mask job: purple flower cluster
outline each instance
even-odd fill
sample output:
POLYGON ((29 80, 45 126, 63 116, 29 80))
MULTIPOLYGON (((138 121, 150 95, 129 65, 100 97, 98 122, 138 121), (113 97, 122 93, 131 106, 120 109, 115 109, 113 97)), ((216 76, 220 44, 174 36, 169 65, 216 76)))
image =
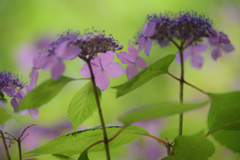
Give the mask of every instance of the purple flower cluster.
MULTIPOLYGON (((13 72, 1 71, 0 74, 0 92, 5 93, 8 97, 12 97, 11 102, 10 101, 15 113, 17 110, 17 108, 19 104, 25 95, 23 91, 23 89, 29 90, 29 86, 25 85, 25 83, 21 82, 18 77, 19 76, 12 73, 13 72)), ((37 109, 33 109, 32 108, 33 112, 29 112, 30 116, 31 116, 35 119, 36 119, 38 115, 38 111, 37 109)))
MULTIPOLYGON (((30 85, 31 87, 35 87, 37 82, 39 69, 46 70, 51 70, 52 79, 56 80, 60 78, 64 72, 65 68, 64 60, 70 60, 74 59, 78 57, 82 59, 86 62, 90 62, 93 68, 97 86, 103 91, 109 86, 110 81, 107 75, 113 78, 117 78, 119 76, 124 73, 124 69, 116 62, 112 63, 114 56, 114 52, 123 48, 123 46, 118 44, 118 43, 111 35, 107 36, 104 33, 104 31, 100 32, 95 30, 93 32, 89 32, 89 30, 85 30, 84 33, 77 32, 73 32, 69 30, 60 35, 58 39, 54 42, 52 42, 47 50, 47 53, 43 53, 39 52, 34 56, 33 63, 32 71, 30 75, 31 80, 30 85), (98 52, 102 54, 101 56, 98 56, 98 52)), ((87 77, 90 77, 90 72, 86 63, 81 70, 80 73, 87 77)))
MULTIPOLYGON (((144 26, 135 43, 139 45, 139 52, 144 48, 145 53, 148 57, 152 44, 152 40, 156 40, 159 45, 163 47, 167 46, 172 43, 176 45, 179 50, 183 50, 187 48, 189 50, 184 54, 190 55, 190 52, 192 52, 192 59, 191 63, 193 67, 197 68, 201 68, 203 63, 203 59, 201 56, 197 56, 197 54, 193 54, 193 48, 198 49, 193 46, 204 45, 200 43, 204 38, 208 38, 211 45, 215 45, 216 47, 212 53, 212 58, 215 60, 221 56, 221 48, 226 52, 234 51, 234 47, 231 45, 227 35, 222 32, 217 33, 212 27, 212 22, 209 17, 208 17, 203 14, 198 14, 194 11, 190 12, 186 11, 187 12, 180 12, 176 14, 171 12, 167 12, 164 14, 160 13, 159 15, 156 14, 148 15, 147 19, 148 19, 147 23, 144 26)), ((178 58, 175 60, 178 61, 178 58)))

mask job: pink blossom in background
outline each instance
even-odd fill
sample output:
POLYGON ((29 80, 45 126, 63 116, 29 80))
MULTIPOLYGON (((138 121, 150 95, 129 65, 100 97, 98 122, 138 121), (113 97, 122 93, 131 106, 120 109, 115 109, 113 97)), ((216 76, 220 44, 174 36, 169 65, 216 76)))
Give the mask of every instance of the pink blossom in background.
MULTIPOLYGON (((95 75, 96 86, 100 88, 101 92, 102 92, 106 89, 107 89, 110 83, 110 80, 108 76, 113 77, 111 78, 116 78, 125 73, 124 68, 117 62, 113 62, 114 58, 114 53, 115 52, 109 51, 105 53, 102 53, 99 57, 98 55, 95 59, 91 60, 91 64, 93 71, 94 77, 95 75)), ((87 63, 85 64, 84 64, 79 73, 86 77, 90 78, 91 77, 89 68, 88 67, 87 63)))
POLYGON ((147 56, 149 56, 149 53, 152 45, 152 41, 150 37, 153 36, 155 27, 155 23, 151 22, 147 22, 144 26, 142 30, 142 36, 139 40, 139 47, 138 51, 141 51, 144 47, 144 51, 147 56))
MULTIPOLYGON (((189 58, 187 57, 191 57, 191 66, 198 69, 201 68, 202 68, 202 66, 204 62, 204 60, 202 56, 200 56, 200 53, 204 52, 207 48, 207 44, 203 43, 200 44, 194 45, 192 45, 188 46, 183 52, 183 60, 185 61, 189 58)), ((179 51, 176 55, 175 61, 178 63, 181 63, 180 55, 179 51)))
POLYGON ((126 69, 126 74, 128 79, 130 79, 138 73, 138 69, 137 66, 141 69, 143 69, 147 67, 147 64, 143 58, 138 56, 139 55, 138 50, 131 45, 131 46, 128 47, 128 49, 129 55, 127 52, 123 51, 119 52, 121 53, 116 54, 118 58, 123 64, 127 64, 128 65, 126 69))

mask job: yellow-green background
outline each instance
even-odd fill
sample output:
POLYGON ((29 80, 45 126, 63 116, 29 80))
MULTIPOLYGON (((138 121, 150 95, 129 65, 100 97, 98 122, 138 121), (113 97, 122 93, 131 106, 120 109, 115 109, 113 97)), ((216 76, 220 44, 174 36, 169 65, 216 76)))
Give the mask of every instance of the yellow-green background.
MULTIPOLYGON (((219 93, 232 91, 240 89, 240 58, 238 54, 239 50, 240 34, 240 0, 202 0, 196 1, 190 0, 0 0, 0 70, 10 70, 23 76, 27 80, 30 69, 26 70, 22 70, 17 64, 16 52, 22 43, 31 43, 43 35, 49 34, 54 36, 69 29, 84 31, 84 29, 93 27, 98 30, 105 30, 107 34, 111 34, 124 46, 123 50, 127 51, 129 39, 133 39, 137 32, 140 31, 145 22, 147 14, 169 11, 177 12, 180 11, 193 10, 199 13, 206 13, 213 20, 215 28, 219 31, 225 32, 229 37, 236 50, 230 54, 225 54, 215 62, 211 57, 211 47, 203 54, 205 62, 202 69, 198 70, 191 67, 189 61, 185 62, 186 70, 186 80, 194 84, 207 92, 219 93)), ((126 75, 122 75, 117 79, 111 79, 110 86, 102 95, 102 107, 106 123, 111 124, 118 124, 117 118, 126 111, 135 107, 167 101, 178 101, 179 86, 178 82, 165 75, 152 80, 140 88, 116 100, 115 95, 116 90, 109 88, 127 81, 126 75)), ((68 105, 72 97, 86 82, 79 81, 75 81, 65 87, 60 94, 49 103, 41 107, 39 116, 37 120, 32 120, 29 115, 18 118, 18 122, 11 120, 6 123, 5 131, 10 131, 17 128, 20 130, 24 127, 33 123, 43 126, 52 126, 67 120, 67 111, 68 105)), ((199 110, 189 112, 184 115, 184 122, 183 135, 191 135, 197 133, 203 130, 207 132, 206 120, 209 106, 199 110)), ((160 137, 164 140, 166 136, 172 142, 177 135, 178 115, 166 119, 161 129, 162 131, 160 137)), ((146 57, 144 53, 140 51, 140 56, 144 57, 149 65, 158 59, 168 54, 176 53, 177 49, 173 47, 161 48, 154 43, 150 53, 150 57, 146 57)), ((216 147, 215 155, 211 159, 223 160, 228 159, 240 159, 239 154, 235 154, 221 146, 210 137, 216 147)), ((81 60, 68 61, 64 75, 72 77, 83 77, 78 73, 83 63, 81 60)), ((185 101, 192 101, 206 99, 208 98, 195 90, 186 86, 184 92, 184 97, 185 101)), ((121 146, 120 150, 116 149, 112 152, 113 159, 126 159, 127 152, 125 148, 121 146)), ((83 124, 83 128, 90 126, 99 125, 99 120, 97 112, 83 124)), ((179 64, 173 63, 170 68, 170 72, 179 77, 179 64)), ((38 85, 50 77, 50 73, 41 71, 38 85)), ((105 157, 94 153, 89 155, 92 157, 96 156, 105 157)), ((12 148, 12 154, 16 154, 12 148)))

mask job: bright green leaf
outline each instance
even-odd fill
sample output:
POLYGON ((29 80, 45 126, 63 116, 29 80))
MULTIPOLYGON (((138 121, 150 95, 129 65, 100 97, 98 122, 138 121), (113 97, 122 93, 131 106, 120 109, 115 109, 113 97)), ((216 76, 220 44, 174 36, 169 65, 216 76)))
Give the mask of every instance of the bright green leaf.
POLYGON ((154 106, 138 108, 127 113, 121 117, 120 116, 119 121, 125 123, 123 124, 128 125, 137 121, 147 120, 152 119, 167 117, 175 114, 180 113, 205 106, 208 102, 203 102, 201 103, 186 103, 182 104, 176 103, 168 103, 156 106, 154 106))
POLYGON ((48 154, 48 155, 32 156, 30 157, 26 156, 22 156, 28 160, 75 160, 72 158, 67 156, 56 154, 50 155, 52 154, 48 154))
POLYGON ((79 160, 89 160, 88 155, 88 150, 84 150, 84 153, 83 151, 78 159, 79 160))
POLYGON ((237 105, 226 109, 225 109, 222 111, 217 115, 215 120, 208 133, 209 134, 211 134, 216 131, 221 129, 222 130, 240 130, 240 104, 237 105))
MULTIPOLYGON (((59 137, 54 139, 42 146, 28 153, 29 154, 60 154, 68 156, 75 154, 83 153, 85 149, 92 144, 98 141, 103 140, 103 134, 102 130, 100 126, 96 126, 84 130, 70 133, 59 137)), ((142 128, 138 126, 130 126, 128 127, 122 131, 123 132, 112 141, 108 143, 110 148, 115 148, 122 145, 127 144, 133 141, 139 137, 141 135, 150 135, 147 131, 142 128)), ((121 126, 107 125, 106 124, 106 128, 107 134, 109 139, 115 135, 122 127, 121 126)), ((97 145, 88 150, 88 152, 99 151, 103 151, 104 149, 104 145, 105 144, 101 143, 97 145)))
POLYGON ((35 108, 42 106, 42 105, 47 103, 57 95, 60 91, 66 84, 74 79, 66 77, 61 77, 61 78, 55 81, 52 79, 50 79, 40 85, 27 94, 21 102, 18 107, 18 111, 26 109, 35 108))
POLYGON ((2 107, 0 107, 0 125, 1 125, 9 119, 11 118, 11 115, 7 113, 5 109, 2 107))
MULTIPOLYGON (((68 111, 68 116, 74 127, 75 132, 80 124, 81 124, 88 118, 92 115, 97 106, 93 89, 92 83, 90 82, 88 83, 76 93, 70 103, 68 111)), ((99 97, 101 97, 101 93, 99 89, 98 88, 98 93, 99 97)))
MULTIPOLYGON (((232 113, 233 121, 237 120, 236 114, 240 115, 239 110, 237 107, 240 103, 240 93, 239 91, 237 92, 233 92, 222 94, 214 94, 210 93, 209 96, 210 96, 211 104, 210 110, 208 116, 208 124, 210 131, 208 135, 210 134, 221 144, 232 150, 232 151, 240 153, 240 143, 236 143, 240 138, 240 131, 232 130, 216 130, 217 126, 218 127, 216 123, 220 123, 220 125, 227 123, 232 120, 226 119, 230 117, 229 113, 232 113), (219 122, 217 118, 222 118, 220 117, 224 118, 224 121, 219 122), (229 115, 224 115, 224 112, 228 114, 229 115), (217 132, 211 132, 211 130, 217 132), (235 110, 235 113, 232 112, 235 110)), ((227 129, 233 129, 234 125, 236 127, 234 124, 229 127, 224 128, 227 129)), ((238 126, 236 129, 240 128, 238 126)))
POLYGON ((175 139, 174 146, 172 151, 172 155, 167 157, 163 158, 163 160, 206 160, 213 155, 215 149, 214 148, 213 144, 205 137, 201 134, 196 134, 198 135, 190 136, 180 136, 175 139))
POLYGON ((124 95, 132 91, 141 86, 152 79, 162 74, 168 73, 168 68, 175 58, 175 55, 169 55, 159 60, 147 67, 132 78, 125 83, 121 85, 113 87, 117 89, 117 97, 123 96, 124 95))

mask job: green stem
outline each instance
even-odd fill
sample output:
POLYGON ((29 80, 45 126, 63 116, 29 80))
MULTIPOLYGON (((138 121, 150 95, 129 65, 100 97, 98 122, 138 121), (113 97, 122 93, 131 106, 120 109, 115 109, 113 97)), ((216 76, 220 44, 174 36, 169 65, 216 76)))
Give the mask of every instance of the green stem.
MULTIPOLYGON (((180 98, 180 104, 184 103, 183 102, 183 91, 184 87, 183 89, 184 81, 184 68, 183 53, 183 49, 181 48, 179 48, 180 54, 181 64, 181 68, 180 83, 180 96, 179 94, 180 98)), ((183 113, 180 113, 179 116, 179 131, 178 135, 180 136, 182 135, 183 121, 183 113)))
POLYGON ((17 142, 18 144, 19 156, 19 160, 22 160, 22 155, 21 146, 21 142, 20 137, 17 142))
POLYGON ((12 160, 11 159, 7 146, 4 135, 1 129, 0 132, 3 143, 5 149, 6 155, 8 159, 8 160, 12 160))
POLYGON ((98 111, 99 115, 102 128, 103 131, 104 141, 105 148, 107 160, 108 160, 112 159, 110 158, 110 154, 108 140, 107 134, 104 121, 102 112, 100 104, 99 97, 97 91, 96 83, 95 81, 95 77, 93 73, 92 67, 90 63, 90 61, 86 61, 88 65, 90 71, 92 84, 93 86, 94 93, 98 109, 98 111))

